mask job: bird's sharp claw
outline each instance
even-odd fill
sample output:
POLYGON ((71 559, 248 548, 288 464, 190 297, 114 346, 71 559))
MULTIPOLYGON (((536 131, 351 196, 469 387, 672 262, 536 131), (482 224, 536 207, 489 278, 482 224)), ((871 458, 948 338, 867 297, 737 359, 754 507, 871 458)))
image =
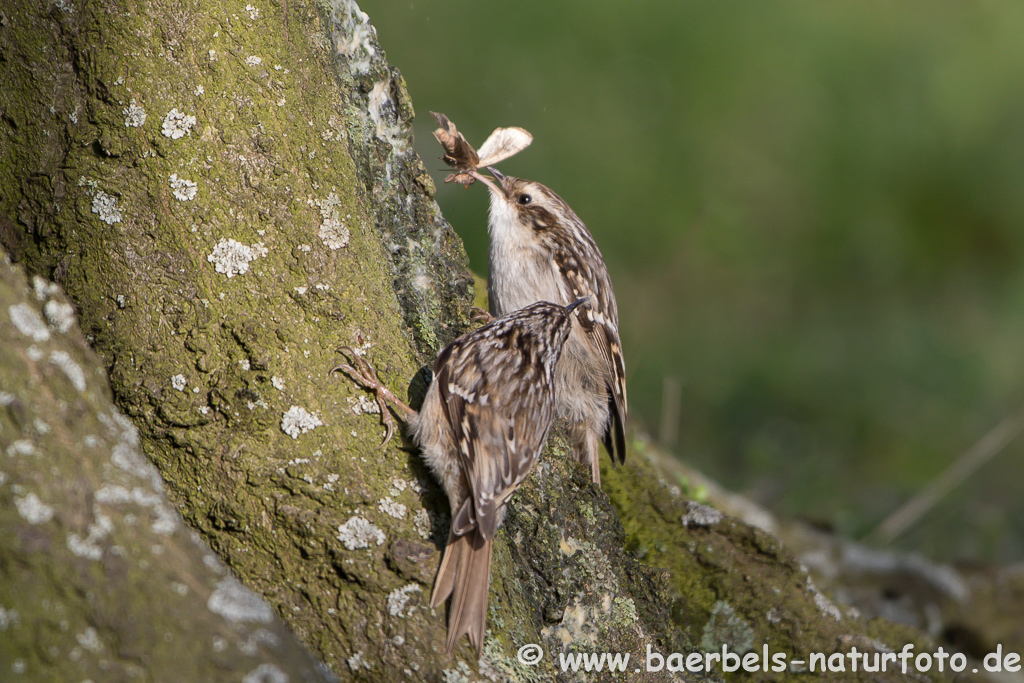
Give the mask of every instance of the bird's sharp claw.
POLYGON ((394 431, 394 424, 385 399, 379 390, 376 394, 376 399, 381 411, 382 420, 386 427, 386 433, 382 442, 378 448, 384 448, 391 439, 394 431))
POLYGON ((378 447, 378 449, 382 449, 388 444, 391 439, 393 435, 393 424, 389 415, 389 419, 385 420, 386 426, 386 433, 384 439, 378 447))
POLYGON ((469 308, 470 316, 470 320, 473 322, 485 324, 492 322, 494 318, 489 312, 479 307, 473 306, 469 308))
POLYGON ((378 448, 383 448, 392 438, 394 431, 394 423, 387 404, 386 396, 387 390, 377 377, 376 373, 366 360, 357 354, 350 347, 339 347, 339 351, 345 352, 352 358, 352 364, 342 363, 333 368, 331 372, 341 371, 366 389, 374 393, 375 398, 380 410, 381 418, 386 427, 386 433, 384 439, 378 448))

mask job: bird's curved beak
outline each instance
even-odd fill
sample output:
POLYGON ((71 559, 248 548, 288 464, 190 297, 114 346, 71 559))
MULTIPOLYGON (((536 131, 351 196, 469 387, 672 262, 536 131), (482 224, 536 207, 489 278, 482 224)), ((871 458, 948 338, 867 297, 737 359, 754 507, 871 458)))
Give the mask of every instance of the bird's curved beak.
POLYGON ((505 176, 501 174, 489 166, 488 169, 494 176, 494 180, 482 174, 475 169, 468 173, 470 176, 486 185, 496 194, 507 199, 507 192, 504 186, 505 176))
POLYGON ((505 196, 508 197, 508 180, 506 176, 492 166, 488 166, 487 169, 495 178, 502 189, 505 196))
POLYGON ((565 306, 565 310, 567 315, 572 313, 580 305, 589 301, 591 297, 589 296, 585 296, 565 306))

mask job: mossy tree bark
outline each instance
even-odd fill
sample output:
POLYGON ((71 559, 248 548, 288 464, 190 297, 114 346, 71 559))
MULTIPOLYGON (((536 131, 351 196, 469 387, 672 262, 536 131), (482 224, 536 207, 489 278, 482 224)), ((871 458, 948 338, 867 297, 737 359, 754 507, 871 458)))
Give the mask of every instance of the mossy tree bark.
POLYGON ((105 373, 75 323, 73 309, 56 286, 37 277, 32 288, 20 268, 9 264, 4 254, 0 274, 0 450, 0 681, 107 681, 152 680, 209 681, 334 680, 274 614, 269 604, 239 583, 208 548, 185 527, 164 494, 160 474, 140 455, 138 430, 113 406, 105 373))
POLYGON ((643 671, 646 646, 665 654, 703 647, 753 648, 763 642, 792 656, 870 641, 881 629, 838 614, 773 539, 729 519, 683 526, 688 503, 635 451, 627 468, 602 473, 610 498, 590 485, 588 474, 569 461, 559 438, 515 500, 495 547, 487 644, 478 663, 464 644, 453 661, 443 655, 444 616, 425 607, 445 531, 445 503, 414 452, 395 441, 378 451, 383 429, 364 393, 343 378, 327 376, 342 344, 368 355, 390 386, 403 389, 440 346, 464 331, 472 286, 461 245, 432 200, 433 184, 410 145, 411 106, 400 75, 386 64, 367 17, 351 2, 146 2, 58 0, 53 6, 14 0, 0 16, 0 236, 15 260, 60 283, 77 306, 90 341, 106 365, 117 404, 140 429, 142 451, 157 465, 180 512, 246 584, 263 595, 300 638, 338 675, 369 680, 471 676, 474 671, 493 679, 554 679, 558 650, 630 652, 636 680, 672 678, 668 671, 643 671), (526 643, 541 643, 549 655, 536 667, 523 667, 515 653, 526 643))

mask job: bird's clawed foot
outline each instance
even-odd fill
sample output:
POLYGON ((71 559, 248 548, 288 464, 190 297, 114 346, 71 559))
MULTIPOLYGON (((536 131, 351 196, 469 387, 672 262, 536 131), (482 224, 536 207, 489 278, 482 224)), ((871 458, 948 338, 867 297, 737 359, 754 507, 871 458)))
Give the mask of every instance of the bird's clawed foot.
POLYGON ((473 322, 485 325, 491 323, 495 318, 487 311, 477 306, 473 306, 469 308, 470 320, 473 322))
POLYGON ((385 386, 381 383, 375 370, 370 366, 368 362, 356 353, 350 347, 344 346, 337 349, 347 354, 351 359, 352 364, 342 363, 333 368, 330 372, 342 371, 359 384, 374 393, 376 401, 380 409, 382 421, 386 427, 386 434, 380 446, 382 448, 390 441, 394 432, 394 421, 390 413, 387 403, 389 400, 408 414, 416 412, 399 399, 385 386))

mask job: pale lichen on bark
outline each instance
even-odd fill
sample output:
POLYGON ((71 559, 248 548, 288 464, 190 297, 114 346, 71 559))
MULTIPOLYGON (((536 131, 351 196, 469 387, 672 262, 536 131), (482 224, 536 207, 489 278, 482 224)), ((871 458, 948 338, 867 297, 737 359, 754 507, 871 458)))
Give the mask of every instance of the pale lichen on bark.
MULTIPOLYGON (((385 357, 384 376, 412 377, 418 364, 392 283, 394 264, 377 236, 373 201, 357 178, 344 119, 347 93, 329 85, 332 57, 313 34, 322 17, 315 7, 292 3, 244 13, 235 8, 141 3, 128 8, 100 3, 81 7, 74 14, 42 13, 27 3, 6 9, 0 40, 12 69, 4 69, 0 108, 4 113, 0 192, 5 242, 37 272, 54 273, 78 304, 95 347, 107 363, 120 406, 142 427, 143 449, 162 469, 181 511, 251 586, 259 587, 337 669, 367 637, 337 624, 373 596, 331 569, 332 557, 345 554, 336 529, 355 511, 376 509, 372 485, 408 468, 406 454, 393 449, 383 458, 366 459, 381 437, 375 424, 348 411, 345 399, 362 393, 327 374, 342 343, 385 357), (350 233, 347 244, 332 250, 317 237, 323 221, 319 206, 330 197, 350 233), (121 219, 111 224, 91 208, 99 193, 114 199, 121 219), (172 177, 186 177, 203 189, 187 202, 175 198, 172 177), (321 420, 284 421, 292 405, 321 420), (86 114, 74 125, 58 113, 76 109, 86 114)), ((423 322, 436 339, 436 320, 423 322)))

